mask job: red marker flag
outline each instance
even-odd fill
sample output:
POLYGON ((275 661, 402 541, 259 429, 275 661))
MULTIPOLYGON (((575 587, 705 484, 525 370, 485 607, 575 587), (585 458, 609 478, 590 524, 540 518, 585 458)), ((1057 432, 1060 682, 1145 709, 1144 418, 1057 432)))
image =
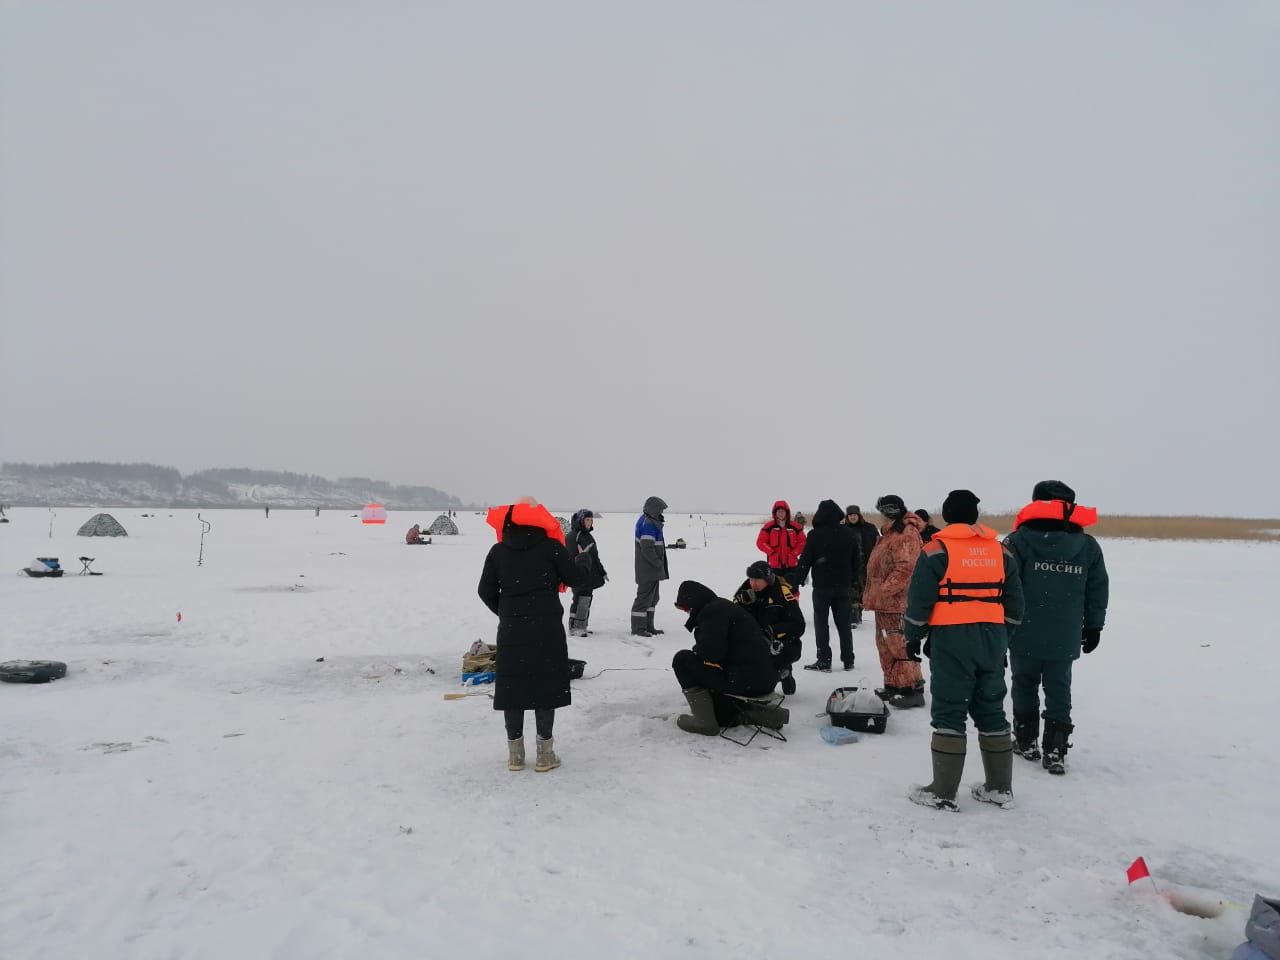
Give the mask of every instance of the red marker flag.
POLYGON ((1129 885, 1141 879, 1150 877, 1150 873, 1143 857, 1139 857, 1127 868, 1127 874, 1129 885))

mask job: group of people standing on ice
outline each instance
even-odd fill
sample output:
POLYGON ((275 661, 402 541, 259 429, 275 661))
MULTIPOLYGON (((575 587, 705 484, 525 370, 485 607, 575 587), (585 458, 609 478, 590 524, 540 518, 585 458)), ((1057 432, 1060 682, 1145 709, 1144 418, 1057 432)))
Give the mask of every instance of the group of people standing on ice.
MULTIPOLYGON (((972 787, 973 798, 1005 807, 1012 803, 1012 757, 1015 752, 1061 775, 1072 731, 1071 678, 1073 661, 1097 648, 1105 621, 1109 585, 1101 547, 1084 529, 1097 522, 1097 510, 1077 505, 1074 490, 1059 481, 1038 482, 1005 541, 978 520, 979 498, 968 490, 953 490, 943 503, 943 528, 934 527, 925 511, 911 511, 896 494, 878 498, 879 528, 865 519, 860 508, 823 500, 807 533, 781 499, 756 539, 764 559, 753 562, 730 600, 694 580, 681 583, 675 601, 695 639, 691 649, 676 652, 671 665, 691 710, 676 721, 687 732, 717 736, 734 713, 726 698, 797 690, 791 667, 801 659, 806 620, 799 601, 800 588, 810 588, 817 656, 806 670, 831 671, 830 623, 834 620, 844 669, 854 669, 853 631, 871 610, 884 685, 876 691, 890 706, 905 710, 926 705, 921 656, 930 658, 933 780, 909 793, 913 802, 954 811, 967 750, 966 723, 971 718, 978 731, 985 778, 972 787), (1012 664, 1013 725, 1005 714, 1006 668, 1012 664)), ((567 538, 545 507, 530 502, 495 508, 488 515, 500 539, 487 556, 478 593, 499 618, 495 709, 505 712, 511 770, 524 768, 523 713, 533 708, 538 728, 538 771, 559 766, 551 738, 555 709, 570 702, 567 650, 559 592, 571 587, 570 634, 587 636, 592 594, 609 579, 595 544, 591 511, 575 513, 567 538)), ((661 581, 669 579, 662 498, 650 497, 635 525, 635 596, 630 632, 645 638, 661 634, 655 623, 661 581)), ((778 727, 788 720, 786 709, 763 706, 752 721, 778 727)))

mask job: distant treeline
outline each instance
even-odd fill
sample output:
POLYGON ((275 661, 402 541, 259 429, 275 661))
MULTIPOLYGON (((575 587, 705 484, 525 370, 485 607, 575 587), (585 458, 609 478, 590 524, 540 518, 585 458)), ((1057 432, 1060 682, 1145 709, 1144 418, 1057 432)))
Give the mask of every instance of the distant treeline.
POLYGON ((95 462, 62 462, 49 465, 21 463, 4 463, 2 469, 6 473, 39 481, 56 478, 80 479, 104 483, 139 482, 149 483, 157 489, 166 492, 176 493, 183 484, 183 476, 177 469, 144 463, 119 464, 95 462))
MULTIPOLYGON (((143 463, 62 462, 53 464, 5 463, 0 467, 0 478, 23 487, 56 487, 67 482, 99 485, 131 496, 145 496, 150 492, 178 503, 282 503, 296 502, 300 505, 364 501, 376 498, 391 506, 461 508, 465 505, 457 498, 430 486, 398 485, 362 477, 346 477, 333 480, 317 475, 244 468, 216 468, 184 475, 175 468, 143 463), (282 489, 288 492, 276 499, 238 494, 232 487, 248 488, 261 487, 282 489)), ((14 499, 26 499, 18 492, 14 499)))

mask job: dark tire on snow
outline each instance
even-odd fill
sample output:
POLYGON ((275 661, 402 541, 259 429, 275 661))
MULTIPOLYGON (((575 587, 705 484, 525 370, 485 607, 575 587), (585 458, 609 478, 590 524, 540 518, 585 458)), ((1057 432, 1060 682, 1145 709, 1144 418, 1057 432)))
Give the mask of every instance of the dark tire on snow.
POLYGON ((0 682, 15 683, 46 683, 66 676, 67 668, 66 663, 55 661, 45 661, 19 660, 0 663, 0 682))

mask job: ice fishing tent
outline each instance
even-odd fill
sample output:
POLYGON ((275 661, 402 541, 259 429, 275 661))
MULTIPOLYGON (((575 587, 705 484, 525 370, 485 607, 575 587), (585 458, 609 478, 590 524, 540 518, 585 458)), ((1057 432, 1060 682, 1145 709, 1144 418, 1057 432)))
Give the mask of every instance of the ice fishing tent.
POLYGON ((455 522, 445 514, 441 514, 433 521, 427 531, 431 535, 435 536, 450 535, 458 535, 459 531, 455 522))
POLYGON ((387 513, 385 507, 377 503, 370 503, 362 509, 360 516, 363 524, 385 524, 387 519, 387 513))
POLYGON ((77 535, 89 537, 101 536, 116 537, 127 536, 127 532, 120 523, 109 514, 101 513, 93 517, 79 528, 77 535))

